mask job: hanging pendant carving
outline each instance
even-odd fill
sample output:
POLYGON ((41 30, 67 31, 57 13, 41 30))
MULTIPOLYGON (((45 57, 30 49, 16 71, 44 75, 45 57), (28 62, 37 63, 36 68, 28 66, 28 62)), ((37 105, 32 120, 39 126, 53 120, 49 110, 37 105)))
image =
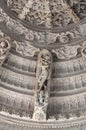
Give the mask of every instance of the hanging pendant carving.
POLYGON ((52 70, 52 66, 53 60, 52 62, 52 57, 51 53, 47 50, 43 49, 39 54, 38 59, 37 70, 36 74, 37 82, 35 90, 35 96, 34 94, 35 99, 34 108, 33 119, 36 120, 46 120, 46 112, 48 104, 50 89, 50 85, 52 70))
POLYGON ((4 37, 0 39, 0 67, 2 65, 11 47, 10 40, 8 37, 4 37))

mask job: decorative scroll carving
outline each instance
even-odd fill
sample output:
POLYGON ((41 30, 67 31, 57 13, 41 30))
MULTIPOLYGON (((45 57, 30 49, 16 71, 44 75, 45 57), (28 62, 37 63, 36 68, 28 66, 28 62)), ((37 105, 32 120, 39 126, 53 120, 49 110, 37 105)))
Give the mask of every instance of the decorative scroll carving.
POLYGON ((33 119, 36 120, 46 120, 46 112, 48 104, 49 93, 50 89, 50 82, 52 70, 52 56, 49 51, 44 49, 45 50, 42 50, 39 54, 38 58, 37 73, 37 82, 35 90, 35 102, 34 106, 35 108, 34 107, 33 119))
POLYGON ((2 37, 4 38, 0 38, 0 64, 1 66, 4 61, 11 47, 10 40, 8 37, 2 37))
POLYGON ((19 53, 24 56, 28 56, 32 57, 36 54, 34 53, 40 52, 40 49, 38 48, 36 48, 33 46, 29 44, 31 43, 27 42, 18 42, 14 41, 14 44, 16 44, 16 51, 19 53))
POLYGON ((58 59, 63 59, 61 60, 66 59, 70 59, 76 57, 78 53, 77 49, 81 48, 80 47, 80 45, 73 46, 69 46, 65 45, 65 46, 55 50, 53 48, 52 52, 56 54, 58 59))
POLYGON ((64 32, 66 33, 62 32, 62 33, 57 35, 57 40, 61 43, 67 43, 72 39, 75 37, 73 33, 68 31, 69 32, 64 32))

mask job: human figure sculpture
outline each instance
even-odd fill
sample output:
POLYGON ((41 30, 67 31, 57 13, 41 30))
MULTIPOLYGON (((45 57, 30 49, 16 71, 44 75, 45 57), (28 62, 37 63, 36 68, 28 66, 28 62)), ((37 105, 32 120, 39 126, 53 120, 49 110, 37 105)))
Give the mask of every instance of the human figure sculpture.
POLYGON ((38 78, 38 86, 37 91, 46 90, 46 89, 47 85, 46 87, 47 83, 46 85, 47 81, 47 80, 49 76, 49 71, 50 61, 50 57, 47 55, 43 56, 42 55, 41 64, 42 62, 41 70, 40 74, 38 78))
POLYGON ((37 74, 37 84, 35 92, 35 99, 34 108, 33 119, 37 120, 41 119, 39 120, 44 119, 45 121, 46 117, 46 110, 48 105, 49 91, 50 83, 49 85, 51 75, 52 67, 52 59, 51 54, 46 50, 44 50, 39 54, 38 59, 37 74))

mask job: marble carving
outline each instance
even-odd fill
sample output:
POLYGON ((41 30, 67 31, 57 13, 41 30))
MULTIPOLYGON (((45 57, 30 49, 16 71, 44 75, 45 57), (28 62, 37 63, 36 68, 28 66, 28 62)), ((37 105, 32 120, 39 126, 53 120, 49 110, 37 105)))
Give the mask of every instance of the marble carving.
POLYGON ((84 0, 0 0, 0 130, 6 130, 10 129, 15 130, 21 129, 28 130, 26 129, 48 130, 52 129, 53 130, 67 130, 78 130, 80 129, 85 130, 86 126, 86 1, 84 0))

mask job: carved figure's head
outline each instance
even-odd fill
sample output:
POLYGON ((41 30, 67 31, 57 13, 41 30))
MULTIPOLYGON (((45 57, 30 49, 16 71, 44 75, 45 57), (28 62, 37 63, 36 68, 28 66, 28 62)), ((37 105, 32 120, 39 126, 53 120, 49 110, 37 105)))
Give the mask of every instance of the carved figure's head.
POLYGON ((42 65, 46 65, 45 66, 47 65, 48 67, 51 61, 51 56, 50 58, 49 54, 45 53, 46 54, 43 54, 41 58, 42 58, 42 65))
POLYGON ((8 41, 6 40, 2 40, 0 43, 0 56, 1 56, 5 55, 8 50, 10 47, 10 45, 8 41))

